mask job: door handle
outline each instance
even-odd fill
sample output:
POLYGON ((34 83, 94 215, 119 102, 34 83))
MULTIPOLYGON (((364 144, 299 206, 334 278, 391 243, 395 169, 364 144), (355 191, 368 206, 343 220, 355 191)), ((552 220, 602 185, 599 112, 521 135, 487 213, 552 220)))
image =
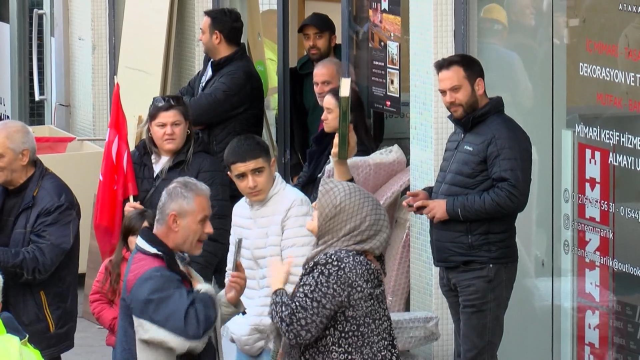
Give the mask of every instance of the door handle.
POLYGON ((39 101, 46 100, 46 96, 40 95, 39 80, 38 68, 37 53, 37 39, 39 20, 39 15, 45 16, 47 11, 34 9, 33 13, 32 30, 32 54, 33 76, 34 93, 35 101, 39 101))

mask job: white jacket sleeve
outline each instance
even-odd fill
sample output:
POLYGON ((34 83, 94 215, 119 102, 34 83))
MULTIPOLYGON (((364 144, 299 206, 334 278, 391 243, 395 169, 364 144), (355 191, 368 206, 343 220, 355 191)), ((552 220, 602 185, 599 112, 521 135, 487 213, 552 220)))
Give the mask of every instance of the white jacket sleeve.
POLYGON ((282 260, 292 258, 293 262, 288 282, 285 287, 288 292, 291 292, 297 283, 302 271, 303 264, 315 246, 316 240, 314 236, 306 229, 306 225, 312 216, 312 208, 309 199, 305 198, 296 199, 292 204, 283 219, 282 225, 283 229, 281 244, 282 260))

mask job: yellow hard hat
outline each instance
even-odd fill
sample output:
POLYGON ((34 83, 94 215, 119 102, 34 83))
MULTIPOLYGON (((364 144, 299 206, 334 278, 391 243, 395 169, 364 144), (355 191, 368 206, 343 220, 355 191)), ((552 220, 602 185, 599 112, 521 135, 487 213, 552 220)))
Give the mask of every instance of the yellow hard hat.
POLYGON ((486 19, 491 19, 501 23, 506 27, 508 27, 508 20, 506 12, 503 7, 497 4, 493 3, 485 6, 482 10, 480 16, 486 19))

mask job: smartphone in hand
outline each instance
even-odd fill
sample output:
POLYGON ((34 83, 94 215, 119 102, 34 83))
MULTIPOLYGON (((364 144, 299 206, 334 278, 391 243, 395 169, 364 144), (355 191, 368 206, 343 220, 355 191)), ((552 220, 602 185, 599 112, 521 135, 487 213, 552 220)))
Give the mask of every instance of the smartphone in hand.
MULTIPOLYGON (((414 209, 414 204, 412 203, 406 202, 407 207, 416 211, 420 211, 426 208, 427 207, 422 206, 414 209)), ((406 196, 404 198, 403 196, 402 202, 404 202, 410 199, 410 197, 406 196)))
POLYGON ((234 260, 232 266, 232 272, 236 272, 237 270, 237 264, 240 260, 240 258, 242 247, 242 243, 243 239, 239 237, 236 241, 235 245, 234 254, 234 260))

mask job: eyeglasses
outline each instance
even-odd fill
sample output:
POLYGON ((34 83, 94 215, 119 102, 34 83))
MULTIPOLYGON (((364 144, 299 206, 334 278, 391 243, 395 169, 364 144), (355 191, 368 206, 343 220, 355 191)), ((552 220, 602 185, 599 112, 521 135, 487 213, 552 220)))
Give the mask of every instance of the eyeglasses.
POLYGON ((166 104, 169 104, 177 106, 184 106, 184 101, 182 97, 180 96, 173 95, 169 96, 157 96, 153 98, 152 103, 150 107, 150 109, 154 107, 158 107, 162 106, 166 104))

